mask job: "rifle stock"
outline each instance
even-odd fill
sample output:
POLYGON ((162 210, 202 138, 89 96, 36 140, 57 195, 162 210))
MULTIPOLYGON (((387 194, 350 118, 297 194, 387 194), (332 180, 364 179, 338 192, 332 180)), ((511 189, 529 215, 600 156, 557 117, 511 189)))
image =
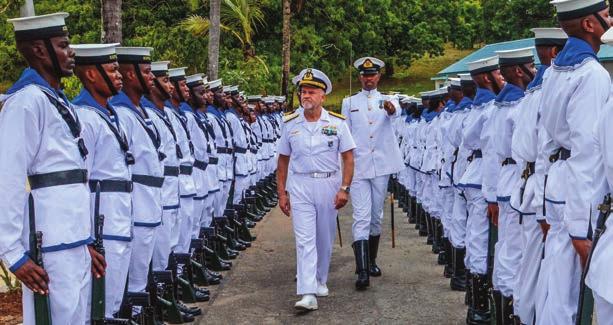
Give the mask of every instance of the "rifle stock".
MULTIPOLYGON (((92 289, 91 312, 91 319, 93 324, 104 324, 105 320, 105 276, 98 278, 92 277, 92 289)), ((99 213, 100 203, 100 185, 99 181, 96 186, 94 209, 94 241, 92 246, 99 254, 103 255, 105 254, 102 236, 104 223, 104 216, 99 213)))
MULTIPOLYGON (((40 231, 36 231, 35 222, 34 200, 31 192, 28 199, 30 231, 30 243, 31 257, 36 265, 44 269, 44 265, 42 255, 42 249, 43 233, 40 231)), ((52 321, 49 301, 49 297, 46 295, 42 295, 38 293, 34 292, 35 321, 36 325, 51 325, 52 321)))

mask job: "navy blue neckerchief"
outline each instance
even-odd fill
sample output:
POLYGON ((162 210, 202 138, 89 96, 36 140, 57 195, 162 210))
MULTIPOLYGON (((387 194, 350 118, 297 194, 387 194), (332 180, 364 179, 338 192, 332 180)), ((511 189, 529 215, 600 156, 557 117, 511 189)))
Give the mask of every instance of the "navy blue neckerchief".
POLYGON ((185 102, 181 102, 179 105, 179 112, 183 114, 186 112, 194 113, 192 112, 194 112, 193 108, 189 104, 185 102))
POLYGON ((211 113, 215 116, 220 119, 223 119, 224 117, 224 116, 215 106, 211 105, 209 105, 207 111, 211 113))
POLYGON ((73 100, 73 104, 81 106, 81 105, 90 107, 96 110, 101 113, 105 118, 110 117, 107 121, 113 121, 118 131, 120 129, 119 124, 119 118, 111 104, 107 102, 107 107, 105 108, 98 103, 87 89, 82 88, 80 93, 73 100))
POLYGON ((507 82, 505 86, 496 98, 496 102, 498 103, 513 102, 518 100, 522 98, 525 94, 524 90, 523 90, 517 86, 508 82, 507 82))
POLYGON ((410 123, 413 119, 411 115, 409 114, 408 113, 405 119, 405 122, 408 123, 410 123))
POLYGON ((538 69, 537 73, 534 79, 531 81, 527 87, 527 90, 540 86, 543 82, 543 77, 545 72, 549 67, 549 65, 541 65, 538 69))
MULTIPOLYGON (((114 106, 121 106, 126 107, 133 111, 137 116, 143 118, 148 119, 148 115, 144 109, 143 112, 145 116, 144 117, 142 116, 140 111, 139 110, 133 103, 127 95, 122 91, 120 91, 117 95, 113 96, 109 101, 110 104, 114 106)), ((143 96, 141 99, 141 105, 144 98, 143 96)))
POLYGON ((224 112, 227 114, 229 113, 235 115, 238 119, 239 117, 239 121, 241 119, 237 112, 235 108, 232 108, 228 109, 224 112))
POLYGON ((69 102, 66 96, 61 90, 52 88, 50 84, 35 70, 31 68, 26 68, 22 73, 19 79, 10 87, 6 93, 8 95, 13 94, 29 85, 33 84, 38 86, 44 89, 49 91, 49 93, 54 94, 58 97, 61 97, 67 103, 69 102))
POLYGON ((456 105, 452 100, 448 101, 445 109, 443 110, 450 113, 456 110, 456 105))
POLYGON ((470 97, 465 96, 462 99, 456 106, 455 111, 461 111, 465 109, 469 109, 472 107, 473 101, 470 97))
POLYGON ((495 99, 496 97, 495 93, 489 89, 483 88, 478 87, 476 93, 473 103, 474 106, 479 106, 495 99))
POLYGON ((565 67, 571 67, 581 63, 586 59, 590 57, 598 61, 598 58, 592 47, 585 41, 581 39, 574 37, 569 37, 563 49, 557 56, 554 60, 555 66, 565 67))

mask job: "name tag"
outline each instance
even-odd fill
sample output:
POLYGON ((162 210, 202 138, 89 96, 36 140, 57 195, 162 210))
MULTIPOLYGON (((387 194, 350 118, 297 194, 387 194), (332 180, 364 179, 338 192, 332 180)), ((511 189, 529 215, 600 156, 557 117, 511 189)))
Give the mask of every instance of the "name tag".
POLYGON ((325 135, 330 136, 335 135, 337 134, 337 130, 336 126, 331 125, 327 125, 327 126, 322 127, 322 133, 325 135))

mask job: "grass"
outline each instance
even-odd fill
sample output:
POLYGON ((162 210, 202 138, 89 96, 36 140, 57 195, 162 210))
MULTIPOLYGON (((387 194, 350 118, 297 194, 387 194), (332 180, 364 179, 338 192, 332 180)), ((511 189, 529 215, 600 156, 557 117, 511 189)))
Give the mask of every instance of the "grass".
MULTIPOLYGON (((434 89, 435 84, 430 78, 436 76, 438 72, 461 59, 475 50, 460 50, 455 48, 450 45, 447 45, 443 56, 433 57, 427 56, 415 61, 408 69, 401 69, 397 68, 393 77, 391 78, 382 79, 378 89, 385 92, 390 91, 395 91, 409 95, 419 95, 420 92, 434 89)), ((349 85, 349 75, 345 78, 333 84, 333 92, 327 96, 326 103, 326 107, 333 110, 338 111, 344 98, 356 92, 360 89, 360 84, 356 77, 352 77, 351 92, 349 85)))

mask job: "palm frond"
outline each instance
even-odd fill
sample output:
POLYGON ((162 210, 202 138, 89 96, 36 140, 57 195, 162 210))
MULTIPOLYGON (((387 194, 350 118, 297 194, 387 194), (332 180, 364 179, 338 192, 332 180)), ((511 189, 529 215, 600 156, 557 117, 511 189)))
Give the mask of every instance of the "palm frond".
POLYGON ((192 15, 184 20, 180 23, 181 27, 182 27, 194 35, 199 36, 204 36, 208 34, 210 23, 209 19, 198 15, 192 15))

